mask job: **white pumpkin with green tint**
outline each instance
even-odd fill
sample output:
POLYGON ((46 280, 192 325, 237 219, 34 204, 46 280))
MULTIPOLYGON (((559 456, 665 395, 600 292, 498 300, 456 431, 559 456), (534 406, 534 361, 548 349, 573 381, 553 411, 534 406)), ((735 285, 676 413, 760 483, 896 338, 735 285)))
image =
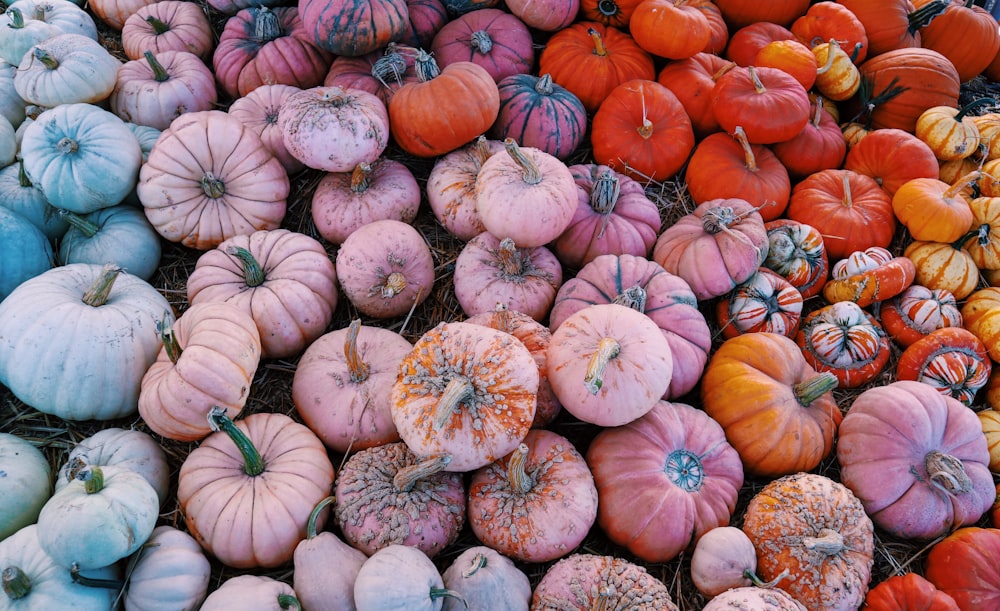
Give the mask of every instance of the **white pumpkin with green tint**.
POLYGON ((22 528, 35 522, 42 507, 51 495, 51 468, 44 454, 32 444, 18 436, 7 433, 0 433, 0 500, 0 540, 4 540, 22 528))

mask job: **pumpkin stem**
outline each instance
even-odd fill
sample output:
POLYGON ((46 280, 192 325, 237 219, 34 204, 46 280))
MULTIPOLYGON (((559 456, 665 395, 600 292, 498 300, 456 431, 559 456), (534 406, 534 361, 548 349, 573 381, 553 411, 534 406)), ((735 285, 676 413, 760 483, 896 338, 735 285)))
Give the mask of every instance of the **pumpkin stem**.
POLYGON ((67 210, 61 209, 57 209, 56 214, 83 234, 85 237, 90 238, 96 235, 100 231, 100 226, 86 218, 67 210))
POLYGON ((596 395, 603 385, 603 377, 605 370, 611 359, 616 358, 620 353, 621 347, 618 341, 610 337, 603 337, 598 343, 597 349, 591 357, 588 364, 584 378, 584 386, 592 395, 596 395))
POLYGON ((642 125, 636 128, 637 133, 644 139, 648 140, 652 135, 654 131, 652 122, 644 115, 642 125))
POLYGON ((742 126, 736 126, 733 136, 734 136, 744 152, 745 164, 748 171, 755 173, 759 171, 752 145, 749 142, 744 129, 742 126))
POLYGON ((260 264, 251 252, 245 248, 237 246, 230 246, 226 249, 226 253, 239 259, 243 266, 243 274, 246 285, 252 288, 260 286, 265 280, 265 274, 260 264))
POLYGON ((483 55, 487 54, 492 50, 493 42, 489 34, 486 30, 479 30, 472 33, 471 38, 470 45, 474 51, 476 51, 483 55))
POLYGON ((500 267, 506 276, 517 277, 522 275, 524 265, 522 253, 516 246, 514 241, 510 237, 502 239, 496 251, 496 256, 500 263, 500 267))
POLYGON ((319 516, 324 509, 335 502, 335 496, 327 496, 316 504, 312 510, 307 521, 306 538, 309 539, 313 539, 318 535, 317 526, 319 516))
POLYGON ((75 479, 84 482, 84 489, 87 494, 95 494, 101 492, 104 488, 105 481, 103 471, 99 466, 91 465, 77 472, 75 479))
POLYGON ((993 97, 984 97, 975 100, 967 104, 961 108, 954 118, 956 122, 960 122, 972 111, 988 103, 996 103, 993 97))
POLYGON ((123 271, 121 267, 110 263, 104 265, 100 273, 93 283, 83 295, 82 300, 84 303, 93 307, 99 307, 106 304, 114 284, 119 274, 123 271))
POLYGON ((18 160, 19 167, 18 174, 18 178, 19 186, 25 188, 32 187, 34 186, 27 174, 24 168, 23 158, 18 160))
POLYGON ((448 382, 438 400, 434 416, 434 431, 444 428, 451 416, 457 412, 462 402, 472 399, 475 395, 475 389, 473 385, 466 377, 455 377, 448 382))
POLYGON ((171 325, 167 324, 167 315, 165 314, 163 321, 157 321, 157 327, 166 353, 172 364, 176 364, 183 351, 176 339, 176 335, 171 325))
POLYGON ((170 75, 150 50, 146 50, 144 53, 144 57, 152 70, 154 80, 158 82, 164 82, 170 79, 170 75))
POLYGON ((908 14, 907 18, 908 22, 908 31, 911 36, 931 23, 936 18, 944 14, 951 3, 950 0, 933 0, 920 8, 908 14))
POLYGON ((431 587, 429 593, 432 601, 440 598, 447 597, 454 598, 460 601, 467 610, 469 607, 467 602, 459 592, 445 588, 431 587))
POLYGON ((414 70, 420 82, 425 82, 437 77, 440 73, 440 69, 437 63, 432 56, 422 49, 419 49, 414 64, 414 70))
POLYGON ((392 272, 384 277, 383 283, 375 286, 369 291, 369 295, 379 294, 383 299, 389 299, 403 292, 407 286, 407 282, 404 273, 398 272, 392 272))
POLYGON ((221 430, 226 433, 240 451, 244 462, 243 471, 252 478, 264 472, 265 465, 259 452, 245 432, 235 425, 231 419, 227 416, 224 408, 217 406, 213 406, 208 414, 209 425, 213 431, 217 432, 221 430))
POLYGON ((590 207, 598 214, 603 216, 599 231, 596 236, 599 240, 603 237, 619 198, 621 189, 620 180, 616 172, 610 168, 606 168, 594 182, 590 197, 590 207))
POLYGON ((432 456, 415 464, 404 467, 399 469, 393 478, 393 485, 396 492, 403 493, 410 492, 418 481, 440 472, 448 466, 452 460, 452 455, 441 453, 432 456))
POLYGON ((277 14, 265 6, 259 8, 251 9, 255 12, 254 16, 254 41, 262 45, 277 39, 282 36, 280 23, 277 14))
POLYGON ((48 52, 40 47, 36 46, 32 49, 33 58, 41 62, 44 67, 50 70, 55 70, 60 66, 59 61, 48 52))
POLYGON ((508 479, 511 489, 517 493, 522 495, 531 491, 535 483, 532 477, 527 473, 526 464, 529 448, 525 443, 521 443, 510 455, 507 466, 508 479))
POLYGON ((284 610, 292 609, 298 611, 302 609, 300 602, 295 596, 288 594, 279 594, 277 597, 277 601, 280 608, 284 610))
POLYGON ((474 163, 475 163, 477 172, 491 155, 488 144, 488 139, 483 135, 479 135, 472 144, 471 152, 474 163))
POLYGON ((513 138, 506 138, 504 141, 505 149, 514 161, 522 170, 522 179, 526 184, 533 185, 540 183, 543 178, 536 163, 521 149, 513 138))
POLYGON ((686 449, 679 449, 672 452, 667 456, 663 467, 663 471, 671 482, 683 491, 691 493, 697 492, 704 484, 705 472, 701 458, 696 454, 686 449))
POLYGON ((10 18, 9 28, 14 29, 21 29, 25 27, 25 21, 19 8, 11 8, 6 11, 6 13, 10 18))
POLYGON ((169 25, 161 20, 154 16, 151 15, 146 17, 145 21, 150 25, 153 30, 157 35, 161 35, 165 33, 170 29, 169 25))
POLYGON ((602 38, 596 29, 591 27, 586 31, 591 38, 594 44, 594 54, 602 57, 607 56, 607 51, 602 38))
POLYGON ((942 194, 942 198, 948 201, 954 200, 956 197, 960 197, 961 191, 971 184, 979 180, 983 174, 981 171, 976 170, 966 174, 960 178, 953 184, 942 194))
POLYGON ((370 186, 369 176, 372 171, 372 165, 367 162, 359 162, 352 171, 350 190, 355 193, 364 193, 370 186))
POLYGON ((353 383, 361 383, 368 379, 370 372, 370 366, 362 360, 358 352, 357 345, 357 340, 361 326, 361 319, 354 319, 349 325, 344 347, 345 359, 348 365, 350 372, 350 378, 353 383))
POLYGON ((973 488, 973 481, 966 471, 961 460, 951 455, 935 450, 928 453, 925 457, 925 465, 931 484, 950 496, 954 496, 970 492, 973 488))
POLYGON ((224 181, 218 178, 211 172, 206 172, 201 179, 201 186, 206 196, 212 199, 219 199, 226 193, 224 181))
POLYGON ((804 407, 808 407, 815 401, 828 392, 834 390, 838 385, 838 380, 835 374, 827 370, 826 372, 818 373, 814 376, 806 380, 801 381, 793 385, 793 392, 799 404, 804 407))
POLYGON ((846 549, 844 538, 842 534, 834 530, 828 528, 824 528, 819 531, 818 537, 805 537, 802 539, 803 547, 808 550, 818 552, 830 556, 838 554, 846 549))
POLYGON ((606 17, 612 17, 618 15, 621 11, 618 5, 612 0, 599 0, 596 6, 598 13, 606 17))
POLYGON ((2 584, 3 591, 10 600, 17 600, 23 598, 29 594, 31 590, 31 581, 27 574, 19 567, 15 566, 9 566, 4 568, 0 577, 2 584))
POLYGON ((503 331, 509 334, 513 334, 514 328, 512 317, 508 306, 501 302, 497 302, 494 309, 494 313, 491 322, 491 326, 496 329, 503 331))
POLYGON ((823 98, 817 95, 815 98, 815 109, 812 118, 811 123, 814 128, 818 128, 820 124, 822 118, 823 106, 823 98))
POLYGON ((552 79, 550 73, 544 73, 535 81, 534 90, 537 94, 547 96, 552 95, 554 88, 552 79))
POLYGON ((384 87, 390 89, 389 78, 394 84, 398 85, 402 83, 404 74, 407 69, 407 62, 403 54, 397 51, 394 43, 390 43, 391 47, 387 47, 385 54, 373 63, 371 71, 372 76, 384 87))
POLYGON ((718 206, 705 211, 702 221, 704 230, 708 233, 712 235, 718 234, 730 225, 737 220, 732 208, 727 206, 718 206))
POLYGON ((773 588, 782 580, 789 576, 790 571, 787 567, 773 579, 765 582, 750 569, 745 569, 743 575, 744 578, 749 580, 754 586, 764 588, 773 588))
POLYGON ((78 563, 73 562, 70 568, 70 575, 71 579, 74 583, 88 587, 109 589, 112 590, 121 590, 125 583, 119 580, 91 578, 85 576, 80 573, 80 568, 78 563))
POLYGON ((825 64, 817 69, 817 74, 819 75, 824 74, 831 69, 837 56, 837 51, 841 50, 839 44, 835 39, 830 39, 828 43, 827 56, 825 64))
POLYGON ((78 141, 65 135, 56 144, 56 148, 58 152, 65 155, 68 154, 73 154, 77 152, 79 148, 79 144, 78 141))
POLYGON ((861 76, 857 95, 861 103, 861 110, 847 122, 859 122, 867 129, 871 129, 872 125, 873 111, 878 107, 894 98, 910 88, 898 85, 899 77, 894 77, 881 92, 874 93, 874 76, 861 76))
POLYGON ((487 566, 488 562, 486 555, 480 552, 475 554, 470 565, 461 572, 461 576, 464 578, 471 578, 481 569, 485 568, 487 566))
POLYGON ((626 306, 641 313, 645 313, 645 308, 647 297, 647 293, 645 289, 638 285, 634 285, 613 298, 611 302, 615 304, 626 306))
POLYGON ((748 66, 747 69, 749 73, 750 78, 756 93, 759 94, 763 94, 768 91, 760 79, 756 69, 754 66, 748 66))
POLYGON ((844 194, 842 201, 843 206, 849 209, 853 207, 853 203, 852 192, 850 184, 850 174, 845 170, 842 175, 842 183, 844 194))

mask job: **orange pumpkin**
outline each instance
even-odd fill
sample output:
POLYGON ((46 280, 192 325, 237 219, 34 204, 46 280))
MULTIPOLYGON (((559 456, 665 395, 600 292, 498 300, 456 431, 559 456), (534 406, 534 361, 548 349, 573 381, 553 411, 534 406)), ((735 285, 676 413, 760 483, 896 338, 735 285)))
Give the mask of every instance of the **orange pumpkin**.
POLYGON ((809 609, 857 609, 863 601, 871 575, 874 549, 874 527, 861 502, 847 487, 825 476, 811 473, 797 473, 770 482, 751 499, 744 517, 743 529, 758 551, 758 576, 769 581, 788 569, 788 577, 776 582, 776 587, 785 591, 809 609))
POLYGON ((871 177, 891 196, 906 182, 915 178, 938 178, 938 162, 933 152, 927 144, 912 134, 903 130, 891 128, 873 130, 851 147, 844 161, 843 168, 871 177))
POLYGON ((828 302, 852 301, 863 307, 896 296, 912 284, 915 276, 915 265, 905 257, 894 257, 890 251, 880 247, 871 247, 862 251, 856 251, 848 257, 837 262, 831 270, 831 279, 824 285, 823 294, 828 302))
POLYGON ((973 217, 970 234, 962 243, 962 247, 967 250, 978 267, 983 270, 991 270, 1000 269, 1000 197, 978 197, 969 202, 973 217))
POLYGON ((417 57, 415 67, 419 81, 404 83, 392 97, 388 106, 391 133, 397 144, 407 152, 418 157, 435 157, 457 149, 489 130, 499 114, 500 94, 495 81, 486 69, 472 62, 463 61, 451 63, 440 70, 432 57, 422 50, 417 57))
POLYGON ((996 362, 1000 362, 1000 288, 992 287, 987 287, 974 292, 967 299, 961 310, 964 328, 972 332, 986 347, 992 359, 996 362))
POLYGON ((712 35, 712 30, 707 17, 694 3, 688 0, 643 0, 636 7, 629 22, 629 30, 635 41, 640 47, 655 56, 670 59, 685 59, 705 50, 708 46, 712 35))
POLYGON ((953 597, 961 610, 972 610, 1000 609, 1000 568, 996 561, 1000 554, 1000 529, 969 526, 954 531, 932 547, 926 558, 925 575, 936 587, 953 597))
POLYGON ((807 363, 794 341, 782 335, 762 332, 740 335, 724 342, 710 359, 702 379, 701 394, 703 409, 725 429, 726 437, 739 454, 748 473, 768 477, 772 477, 813 469, 831 452, 836 431, 842 416, 831 391, 838 384, 834 375, 827 373, 819 373, 807 363))
POLYGON ((876 585, 867 594, 863 608, 866 611, 899 611, 907 609, 924 609, 928 611, 959 611, 959 608, 952 597, 938 589, 930 582, 919 574, 910 572, 903 575, 894 575, 876 585))
POLYGON ((951 244, 921 241, 913 241, 904 249, 904 256, 914 262, 916 270, 915 282, 933 290, 948 290, 958 299, 964 299, 976 289, 980 280, 980 272, 969 252, 956 243, 951 244))
POLYGON ((771 0, 767 2, 761 2, 757 0, 717 0, 716 3, 730 27, 734 30, 755 22, 770 22, 784 26, 791 24, 794 20, 804 14, 810 4, 809 0, 771 0))
POLYGON ((875 128, 891 127, 913 132, 918 118, 926 109, 936 106, 957 107, 961 80, 953 64, 942 53, 926 48, 904 48, 885 52, 869 59, 859 66, 862 78, 869 83, 865 95, 858 95, 865 116, 875 128))
POLYGON ((790 139, 800 132, 809 121, 811 107, 806 89, 789 74, 776 68, 734 67, 718 79, 712 93, 711 104, 721 127, 732 134, 739 125, 746 131, 748 141, 755 144, 770 144, 790 139))
POLYGON ((912 237, 917 240, 941 242, 951 242, 957 240, 968 232, 973 223, 973 214, 968 201, 961 192, 982 175, 978 172, 973 172, 964 176, 951 185, 935 178, 914 178, 900 186, 892 198, 893 211, 900 223, 907 227, 912 237))
POLYGON ((685 163, 695 144, 694 134, 690 119, 678 98, 668 89, 654 80, 636 79, 617 86, 608 95, 594 115, 591 126, 591 138, 594 160, 635 179, 663 181, 675 175, 685 163))
POLYGON ((744 333, 767 332, 793 337, 797 331, 803 307, 803 298, 800 292, 784 278, 763 266, 751 278, 737 286, 733 291, 719 300, 716 307, 716 316, 724 337, 728 339, 744 333))
POLYGON ((790 29, 802 43, 812 47, 835 38, 851 56, 854 63, 859 64, 868 57, 868 39, 864 25, 852 11, 840 3, 826 1, 813 3, 804 14, 791 24, 790 29))
POLYGON ((944 395, 952 397, 971 407, 979 390, 987 384, 992 368, 992 363, 982 342, 972 333, 961 327, 952 326, 935 330, 906 348, 900 356, 896 368, 898 380, 912 380, 928 384, 944 395))
POLYGON ((1000 31, 997 26, 997 20, 989 11, 966 0, 912 0, 917 10, 910 15, 911 26, 920 31, 922 47, 939 52, 955 66, 961 83, 970 80, 987 68, 1000 48, 1000 31))
POLYGON ((828 278, 829 264, 823 239, 818 230, 809 225, 788 219, 778 219, 765 224, 769 243, 768 254, 763 263, 764 266, 780 274, 798 289, 804 299, 818 295, 828 278))
POLYGON ((772 145, 771 149, 791 175, 801 178, 822 170, 841 167, 847 152, 847 143, 834 115, 827 109, 827 99, 817 96, 813 99, 811 118, 801 132, 791 139, 772 145))
POLYGON ((869 43, 868 54, 869 58, 897 49, 920 47, 921 43, 920 32, 910 28, 909 15, 915 9, 911 0, 885 0, 881 1, 863 0, 837 0, 837 4, 845 6, 856 16, 863 26, 869 43))
POLYGON ((708 135, 721 129, 708 101, 718 77, 736 64, 712 53, 700 53, 687 59, 668 62, 657 75, 657 81, 672 91, 683 105, 690 119, 696 136, 699 141, 708 135))
POLYGON ((818 65, 817 59, 808 46, 796 40, 771 41, 757 52, 753 65, 760 67, 764 66, 780 69, 793 76, 808 91, 816 81, 818 65))
MULTIPOLYGON (((968 113, 974 108, 980 105, 981 101, 977 100, 959 109, 949 106, 936 106, 927 109, 918 117, 915 128, 915 135, 929 146, 939 160, 948 161, 968 158, 977 151, 980 143, 979 128, 968 113)), ((992 100, 991 97, 983 100, 992 100)))

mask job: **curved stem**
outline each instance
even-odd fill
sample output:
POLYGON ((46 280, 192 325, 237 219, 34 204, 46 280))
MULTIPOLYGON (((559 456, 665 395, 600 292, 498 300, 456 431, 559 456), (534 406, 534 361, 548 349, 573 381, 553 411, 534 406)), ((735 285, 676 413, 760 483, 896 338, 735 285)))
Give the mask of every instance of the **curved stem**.
POLYGON ((820 75, 824 74, 829 71, 832 67, 837 55, 837 51, 841 50, 835 39, 830 39, 828 43, 827 51, 827 59, 823 66, 817 68, 817 74, 820 75))
POLYGON ((925 466, 932 485, 951 496, 955 496, 970 492, 973 488, 973 482, 966 470, 961 460, 951 455, 935 450, 928 453, 925 457, 925 466))
POLYGON ((277 601, 280 608, 284 610, 291 610, 300 611, 302 608, 300 602, 294 595, 288 594, 279 594, 277 597, 277 601))
POLYGON ((534 482, 530 475, 526 472, 526 463, 529 452, 529 448, 525 443, 521 443, 510 455, 507 466, 508 481, 512 490, 519 494, 525 494, 530 491, 534 486, 534 482))
POLYGON ((996 101, 991 97, 985 97, 974 100, 961 108, 954 118, 957 122, 961 122, 968 114, 970 112, 988 103, 993 103, 996 101))
POLYGON ((451 454, 438 454, 412 465, 407 466, 399 469, 393 478, 393 486, 396 492, 410 492, 417 482, 430 476, 440 472, 446 468, 452 460, 451 454))
POLYGON ((367 162, 360 162, 355 167, 352 172, 350 190, 355 193, 364 193, 370 186, 369 178, 372 171, 372 165, 367 162))
POLYGON ((523 259, 520 252, 511 238, 504 238, 500 242, 496 251, 496 255, 500 263, 500 267, 506 276, 519 276, 523 275, 523 259))
POLYGON ((154 16, 151 15, 146 17, 145 21, 150 25, 156 35, 161 35, 165 33, 170 29, 168 24, 154 16))
POLYGON ((533 185, 540 183, 543 178, 537 165, 529 156, 524 153, 513 138, 506 138, 504 141, 506 151, 522 171, 522 179, 526 184, 533 185))
POLYGON ((244 462, 243 470, 247 475, 254 477, 264 472, 265 466, 262 457, 250 438, 226 415, 226 410, 218 406, 213 406, 208 415, 208 422, 213 431, 224 431, 233 442, 241 453, 244 462))
POLYGON ((645 289, 639 285, 635 285, 626 289, 620 294, 615 296, 611 301, 611 303, 625 306, 642 313, 645 313, 645 307, 647 299, 647 293, 645 289))
POLYGON ((229 246, 226 251, 229 255, 237 257, 243 265, 244 282, 251 288, 260 286, 265 280, 265 274, 260 264, 251 252, 243 247, 233 246, 229 246))
POLYGON ((82 297, 82 301, 86 304, 93 307, 99 307, 106 304, 114 284, 119 274, 124 270, 116 264, 105 264, 101 272, 82 297))
POLYGON ((971 184, 979 180, 983 174, 981 171, 975 170, 964 175, 956 181, 942 194, 942 198, 950 201, 960 196, 961 191, 971 184))
POLYGON ((319 516, 324 509, 335 502, 335 496, 327 496, 316 504, 312 510, 307 521, 306 538, 311 539, 315 538, 318 534, 317 529, 317 524, 319 516))
POLYGON ((750 144, 742 126, 736 126, 733 135, 743 150, 745 163, 747 170, 754 173, 759 171, 752 145, 750 144))
POLYGON ((815 98, 815 109, 812 116, 811 123, 814 128, 819 128, 822 117, 823 107, 823 98, 818 95, 815 98))
POLYGON ((447 597, 454 598, 460 601, 467 610, 469 607, 467 602, 459 592, 445 588, 431 587, 429 594, 432 601, 440 598, 447 597))
POLYGON ((463 377, 457 377, 450 380, 439 397, 434 416, 434 429, 439 430, 445 426, 453 414, 457 412, 462 402, 473 398, 475 394, 475 388, 469 380, 463 377))
POLYGON ((594 44, 594 54, 602 57, 607 55, 607 50, 600 34, 593 28, 588 28, 587 32, 594 44))
POLYGON ((793 387, 793 392, 799 404, 804 407, 808 407, 815 401, 828 392, 834 390, 838 385, 838 379, 834 373, 828 371, 826 372, 818 373, 814 376, 806 380, 796 383, 793 387))
POLYGON ((70 568, 70 573, 71 579, 74 583, 88 587, 99 588, 114 590, 121 590, 124 585, 123 581, 111 579, 103 579, 91 578, 84 576, 80 573, 80 568, 77 563, 73 563, 70 568))
POLYGON ((14 29, 21 29, 25 27, 25 22, 21 10, 15 7, 7 9, 6 13, 10 18, 9 28, 14 29))
POLYGON ((928 25, 937 17, 943 15, 951 4, 950 0, 934 0, 907 15, 908 24, 908 32, 912 35, 928 25))
POLYGON ((170 76, 166 70, 150 50, 146 50, 144 53, 144 57, 151 68, 154 80, 158 82, 164 82, 169 80, 170 76))
POLYGON ((101 227, 86 218, 68 210, 61 209, 57 209, 57 215, 80 232, 87 238, 93 238, 99 231, 101 227))
POLYGON ((744 578, 749 580, 754 586, 764 588, 773 588, 781 581, 789 576, 790 571, 787 567, 773 579, 765 582, 750 569, 745 569, 743 575, 744 578))
POLYGON ((472 155, 474 163, 475 163, 477 172, 491 155, 487 138, 483 135, 479 135, 472 144, 472 155))
POLYGON ((751 65, 747 67, 751 81, 755 90, 756 94, 762 94, 767 92, 767 88, 763 84, 760 79, 754 66, 751 65))
POLYGON ((590 394, 596 395, 603 385, 603 376, 607 366, 611 360, 619 356, 621 347, 618 341, 613 338, 607 337, 603 337, 598 343, 597 349, 589 360, 584 379, 584 383, 585 387, 590 394))
POLYGON ((33 57, 41 63, 46 68, 50 70, 54 70, 58 68, 60 64, 56 58, 52 56, 49 52, 37 46, 35 46, 32 51, 33 57))
POLYGON ((846 549, 844 538, 842 534, 834 530, 828 528, 824 528, 819 531, 818 537, 803 537, 802 542, 804 547, 808 550, 818 552, 829 556, 838 554, 846 549))
POLYGON ((349 326, 344 348, 345 359, 349 369, 351 381, 355 383, 361 383, 368 379, 370 372, 370 366, 362 360, 358 352, 357 345, 357 340, 361 327, 361 323, 360 319, 353 319, 349 326))

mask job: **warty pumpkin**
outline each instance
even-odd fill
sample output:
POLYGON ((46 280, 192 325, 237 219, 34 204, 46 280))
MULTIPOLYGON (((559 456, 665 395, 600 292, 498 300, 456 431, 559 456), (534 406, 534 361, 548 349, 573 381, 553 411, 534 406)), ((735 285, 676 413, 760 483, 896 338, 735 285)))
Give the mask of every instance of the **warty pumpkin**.
POLYGON ((639 608, 646 607, 660 611, 679 611, 667 587, 663 582, 648 573, 644 567, 620 557, 582 553, 575 553, 552 564, 545 572, 533 591, 530 608, 534 611, 585 611, 609 605, 613 608, 639 608))

